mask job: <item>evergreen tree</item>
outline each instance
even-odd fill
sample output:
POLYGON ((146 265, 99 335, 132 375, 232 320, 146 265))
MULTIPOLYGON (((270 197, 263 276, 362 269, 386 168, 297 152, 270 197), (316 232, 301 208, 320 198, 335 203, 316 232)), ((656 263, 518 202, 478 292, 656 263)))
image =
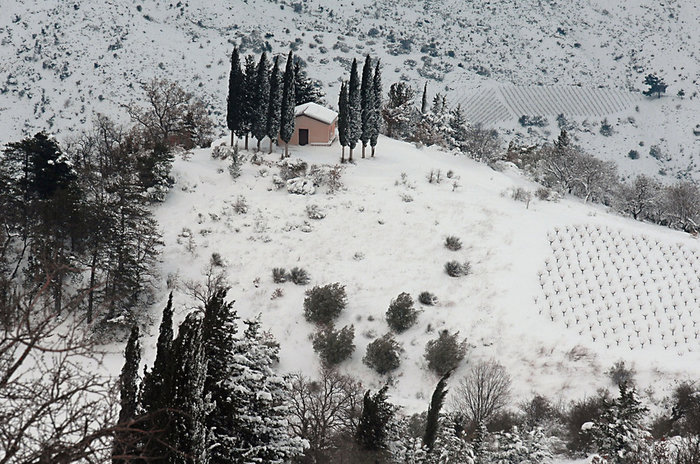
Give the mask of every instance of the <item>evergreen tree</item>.
POLYGON ((362 109, 361 104, 360 83, 358 75, 356 59, 353 59, 348 91, 348 125, 349 131, 348 144, 350 148, 349 157, 349 161, 352 162, 353 151, 361 135, 362 130, 361 111, 362 109))
POLYGON ((231 401, 234 406, 236 438, 231 451, 230 462, 263 463, 283 463, 302 453, 305 445, 302 439, 292 435, 288 425, 290 388, 286 379, 276 374, 272 369, 273 364, 278 361, 279 346, 269 334, 260 331, 259 320, 245 321, 248 326, 243 337, 237 343, 232 360, 230 377, 224 381, 224 386, 232 395, 231 401))
MULTIPOLYGON (((119 380, 120 392, 120 403, 121 407, 119 415, 119 425, 125 428, 129 428, 131 422, 137 417, 139 380, 138 373, 140 362, 140 355, 139 332, 138 326, 133 326, 125 350, 125 363, 122 369, 119 380)), ((118 464, 130 462, 130 457, 137 456, 137 438, 131 433, 121 431, 115 435, 113 447, 113 463, 118 464)))
POLYGON ((227 112, 227 126, 231 133, 231 147, 234 143, 234 134, 240 133, 242 129, 242 101, 244 86, 244 75, 241 66, 238 48, 234 47, 231 59, 231 68, 228 87, 227 112))
POLYGON ((387 440, 389 433, 389 425, 393 418, 395 413, 394 406, 388 402, 386 393, 388 389, 388 385, 384 385, 376 394, 371 395, 369 389, 365 394, 363 401, 363 405, 362 414, 357 428, 356 437, 358 442, 365 450, 372 451, 379 451, 384 449, 387 444, 387 440))
POLYGON ((293 55, 291 50, 288 56, 283 79, 283 88, 281 106, 281 120, 280 137, 285 143, 285 152, 281 158, 288 157, 288 144, 294 134, 295 116, 295 102, 294 98, 295 92, 295 87, 293 61, 293 55))
POLYGON ((173 394, 169 405, 168 442, 174 449, 168 453, 170 457, 167 461, 173 464, 205 464, 209 463, 208 448, 208 432, 205 422, 205 418, 209 410, 208 398, 204 394, 207 369, 207 361, 202 332, 202 318, 200 313, 190 313, 180 326, 179 333, 172 346, 174 367, 173 372, 173 394))
POLYGON ((248 151, 248 140, 252 127, 255 110, 257 90, 257 69, 254 56, 248 55, 245 60, 244 75, 244 91, 242 99, 242 124, 241 129, 242 133, 245 137, 245 143, 244 148, 248 151))
POLYGON ((425 433, 423 439, 423 445, 432 450, 438 434, 439 426, 440 412, 444 403, 445 398, 448 392, 446 388, 446 384, 451 374, 451 371, 447 371, 440 379, 432 396, 431 402, 429 406, 425 433))
POLYGON ((390 137, 408 137, 412 132, 419 115, 413 103, 415 92, 410 86, 403 82, 399 82, 391 85, 388 95, 388 100, 381 112, 382 117, 386 123, 387 135, 390 137))
POLYGON ((644 441, 648 434, 641 426, 642 420, 648 411, 637 398, 635 390, 628 388, 627 383, 623 382, 619 386, 620 396, 612 401, 606 401, 604 410, 600 420, 596 422, 591 430, 591 434, 599 453, 609 459, 612 464, 628 464, 635 463, 638 454, 644 445, 644 441))
POLYGON ((495 449, 491 452, 487 453, 481 458, 479 462, 487 462, 495 464, 537 464, 550 463, 552 459, 552 455, 546 442, 544 435, 540 429, 535 429, 522 435, 516 426, 510 432, 503 432, 495 434, 495 449))
POLYGON ((461 149, 468 136, 467 129, 467 122, 460 105, 459 104, 454 109, 450 111, 448 124, 451 141, 453 145, 461 149))
POLYGON ((257 67, 256 76, 254 98, 255 103, 253 107, 251 125, 252 133, 255 137, 257 141, 256 151, 260 151, 261 143, 267 132, 267 127, 268 107, 270 96, 270 88, 269 65, 266 53, 263 52, 257 67))
POLYGON ((266 133, 270 141, 269 154, 272 154, 273 145, 273 141, 276 142, 280 131, 280 115, 282 92, 280 75, 279 70, 279 56, 275 56, 274 63, 270 76, 269 96, 267 116, 266 133))
POLYGON ((349 133, 348 108, 348 95, 347 84, 344 80, 341 84, 341 88, 340 92, 338 105, 339 109, 337 125, 339 140, 341 147, 341 163, 345 163, 345 148, 348 144, 349 133))
POLYGON ((427 81, 424 85, 424 86, 421 103, 421 114, 425 115, 427 113, 428 109, 427 85, 427 81))
POLYGON ((213 409, 207 416, 205 422, 211 432, 210 439, 210 463, 215 464, 229 462, 228 458, 237 444, 237 419, 235 406, 233 399, 237 393, 229 389, 230 385, 227 381, 232 375, 232 367, 235 363, 235 350, 238 342, 236 338, 237 327, 236 322, 238 318, 232 302, 227 304, 224 300, 227 292, 227 288, 217 288, 204 306, 203 334, 206 356, 208 360, 204 394, 210 398, 214 405, 213 409))
POLYGON ((372 114, 375 107, 373 85, 373 72, 371 60, 368 54, 363 67, 360 94, 361 111, 360 115, 361 119, 361 126, 360 139, 362 143, 362 158, 365 158, 366 147, 370 139, 372 127, 372 114))
POLYGON ((295 105, 299 105, 311 102, 319 104, 323 104, 324 97, 324 93, 314 81, 307 77, 305 72, 302 68, 301 60, 297 58, 294 64, 295 98, 295 105))
MULTIPOLYGON (((470 464, 475 464, 475 457, 473 448, 459 434, 459 426, 456 420, 451 417, 447 416, 441 418, 437 434, 434 445, 426 460, 426 464, 445 464, 449 463, 470 464)), ((527 464, 525 462, 517 464, 527 464)))
POLYGON ((371 157, 375 157, 375 150, 380 132, 382 100, 382 88, 380 64, 379 60, 377 60, 374 73, 373 83, 374 103, 374 107, 371 114, 370 133, 371 157))
POLYGON ((648 74, 644 80, 644 84, 648 86, 647 90, 642 92, 644 95, 649 96, 656 94, 659 99, 662 93, 665 93, 667 88, 667 84, 660 78, 654 74, 648 74))

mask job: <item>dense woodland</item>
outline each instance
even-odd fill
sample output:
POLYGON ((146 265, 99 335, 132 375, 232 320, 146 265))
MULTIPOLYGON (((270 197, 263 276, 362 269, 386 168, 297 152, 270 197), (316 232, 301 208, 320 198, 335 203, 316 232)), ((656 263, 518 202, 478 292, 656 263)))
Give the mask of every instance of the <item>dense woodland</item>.
MULTIPOLYGON (((200 463, 326 463, 549 463, 553 454, 599 453, 598 463, 697 463, 700 459, 700 399, 694 382, 681 383, 675 390, 668 411, 650 421, 634 387, 634 371, 619 363, 607 373, 618 389, 561 405, 539 395, 518 403, 510 395, 510 376, 496 360, 472 364, 464 378, 453 378, 453 368, 467 360, 466 342, 456 333, 442 332, 425 347, 425 360, 437 379, 434 393, 423 414, 408 416, 392 403, 386 387, 370 392, 356 379, 338 372, 336 367, 353 352, 354 327, 334 328, 333 322, 348 301, 344 286, 338 283, 307 290, 303 316, 319 328, 311 343, 325 366, 319 376, 281 375, 274 370, 281 347, 257 320, 240 321, 223 279, 216 276, 214 256, 208 281, 191 289, 202 303, 177 328, 173 326, 174 295, 162 313, 154 363, 141 372, 140 328, 144 328, 153 291, 161 285, 155 264, 162 244, 149 206, 164 199, 173 182, 169 172, 174 155, 196 146, 210 146, 216 126, 203 103, 171 81, 156 80, 143 84, 144 101, 125 105, 131 121, 127 126, 98 115, 92 129, 62 145, 44 132, 7 145, 0 158, 0 381, 0 463, 139 462, 200 463), (125 363, 117 381, 100 375, 89 366, 101 360, 99 341, 126 338, 125 363), (448 389, 457 395, 455 404, 444 404, 448 389)), ((629 181, 620 180, 614 165, 597 159, 571 141, 564 127, 557 141, 539 146, 507 146, 495 131, 472 125, 438 93, 429 105, 426 85, 420 105, 415 104, 416 90, 397 82, 383 96, 380 63, 367 56, 361 73, 353 60, 348 81, 342 83, 338 103, 341 162, 357 162, 352 153, 359 143, 374 156, 379 134, 452 150, 495 167, 511 161, 543 186, 535 195, 551 202, 566 194, 605 205, 632 217, 696 233, 700 217, 700 192, 694 183, 681 181, 665 187, 645 175, 629 181)), ((233 137, 256 138, 256 153, 267 136, 271 153, 278 134, 286 146, 294 130, 294 105, 310 101, 323 102, 324 97, 290 52, 283 69, 279 56, 242 59, 234 48, 227 97, 227 126, 233 137)), ((400 346, 392 336, 408 329, 417 319, 412 296, 402 292, 389 306, 386 317, 392 331, 371 343, 362 361, 388 379, 399 364, 400 346)), ((274 269, 273 279, 304 281, 303 269, 274 269)), ((456 277, 469 272, 468 265, 456 262, 445 270, 456 277)), ((421 304, 432 305, 434 295, 420 294, 421 304)), ((451 236, 445 246, 456 247, 459 240, 451 236)), ((281 169, 295 169, 285 159, 281 169)), ((520 192, 523 201, 529 201, 529 192, 520 192)))

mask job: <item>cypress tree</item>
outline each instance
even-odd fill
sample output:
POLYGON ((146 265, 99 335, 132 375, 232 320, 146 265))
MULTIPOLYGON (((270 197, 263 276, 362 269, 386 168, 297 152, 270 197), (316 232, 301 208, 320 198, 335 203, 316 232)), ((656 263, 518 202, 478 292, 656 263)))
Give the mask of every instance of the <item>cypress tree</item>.
POLYGON ((424 87, 421 104, 421 114, 425 115, 427 113, 428 109, 427 88, 427 81, 424 85, 424 87))
POLYGON ((295 93, 294 70, 293 57, 292 51, 290 51, 288 56, 283 79, 283 87, 281 107, 281 120, 280 137, 285 143, 285 150, 282 158, 288 157, 288 144, 292 137, 294 132, 295 116, 295 101, 294 97, 295 93))
POLYGON ((362 158, 365 158, 366 148, 371 136, 372 116, 375 107, 374 100, 372 65, 371 60, 368 54, 363 67, 361 85, 360 97, 361 105, 361 130, 360 139, 362 143, 362 158))
POLYGON ((242 127, 242 101, 244 80, 244 76, 241 67, 239 52, 237 47, 234 47, 231 59, 231 68, 228 87, 227 112, 227 126, 231 133, 231 147, 234 143, 234 134, 240 134, 242 127))
POLYGON ((273 142, 277 140, 279 134, 280 128, 281 88, 281 83, 279 69, 279 56, 274 57, 274 64, 270 76, 270 86, 267 116, 266 133, 270 140, 269 154, 272 154, 273 142))
POLYGON ((236 323, 237 317, 236 312, 233 308, 233 302, 227 304, 224 300, 227 292, 227 288, 218 288, 205 305, 203 324, 203 334, 206 356, 208 360, 204 394, 210 397, 214 407, 207 416, 205 422, 208 428, 212 432, 210 438, 210 459, 213 464, 227 462, 227 458, 235 447, 237 433, 235 404, 233 400, 235 393, 228 388, 226 382, 232 375, 231 366, 235 365, 234 352, 238 342, 236 338, 237 327, 236 323))
POLYGON ((245 60, 244 92, 242 98, 242 123, 241 127, 242 135, 245 135, 245 144, 244 148, 248 150, 248 142, 249 134, 252 129, 253 115, 255 110, 256 100, 257 72, 255 60, 252 55, 248 55, 245 60))
POLYGON ((423 445, 432 450, 439 431, 439 425, 440 412, 447 394, 446 383, 451 374, 451 371, 447 371, 440 379, 432 396, 430 405, 429 406, 425 433, 423 439, 423 445))
POLYGON ((360 83, 358 75, 356 59, 353 59, 348 91, 348 125, 349 131, 348 144, 350 148, 349 161, 352 162, 353 151, 360 137, 362 129, 361 118, 361 106, 360 83))
POLYGON ((338 127, 339 141, 341 147, 341 163, 345 163, 345 148, 348 144, 348 99, 347 82, 342 81, 338 105, 339 109, 337 127, 338 127))
POLYGON ((270 94, 269 65, 266 53, 263 52, 257 67, 256 74, 256 79, 254 97, 255 103, 253 107, 251 126, 253 135, 256 137, 257 143, 256 151, 260 151, 261 143, 267 132, 267 119, 270 94))
POLYGON ((357 427, 356 436, 358 443, 365 449, 369 451, 379 451, 385 448, 387 437, 387 428, 394 414, 394 408, 387 400, 387 395, 388 385, 386 385, 374 395, 371 395, 369 389, 365 394, 363 401, 363 408, 361 417, 357 427))
POLYGON ((380 131, 381 118, 382 96, 382 88, 380 64, 379 60, 377 60, 374 73, 373 83, 374 103, 374 107, 371 118, 370 135, 371 157, 375 157, 375 149, 380 131))
POLYGON ((153 367, 150 372, 145 372, 142 385, 141 404, 143 411, 146 415, 144 428, 152 430, 153 437, 145 443, 142 451, 143 457, 152 458, 168 455, 169 451, 167 444, 167 429, 169 422, 169 415, 167 411, 172 402, 173 387, 172 382, 172 372, 174 364, 172 351, 173 337, 172 317, 173 313, 171 292, 166 306, 163 311, 157 343, 156 356, 153 367))
MULTIPOLYGON (((133 326, 125 350, 125 363, 122 369, 119 380, 120 384, 120 401, 121 407, 119 415, 119 423, 121 427, 130 428, 130 422, 136 418, 138 406, 138 373, 140 361, 140 355, 139 332, 138 326, 133 326)), ((113 449, 113 463, 118 464, 130 462, 130 457, 137 455, 136 437, 132 434, 125 431, 115 435, 113 449)))
POLYGON ((203 342, 201 313, 195 312, 188 315, 180 327, 178 336, 173 343, 172 351, 174 364, 173 377, 173 395, 169 405, 168 442, 175 450, 169 452, 169 462, 175 464, 208 464, 208 431, 204 420, 209 407, 204 393, 207 365, 206 353, 203 342))

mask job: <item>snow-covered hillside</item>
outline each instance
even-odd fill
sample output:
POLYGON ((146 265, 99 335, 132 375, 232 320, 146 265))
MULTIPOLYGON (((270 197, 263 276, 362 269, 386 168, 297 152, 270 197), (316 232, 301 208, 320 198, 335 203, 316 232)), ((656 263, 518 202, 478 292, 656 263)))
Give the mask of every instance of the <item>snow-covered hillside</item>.
MULTIPOLYGON (((392 382, 391 398, 411 411, 423 410, 438 378, 427 369, 423 355, 426 343, 444 329, 457 330, 470 344, 466 362, 455 375, 464 374, 472 361, 493 358, 505 365, 514 379, 516 396, 523 399, 535 392, 557 399, 578 398, 601 387, 613 387, 605 372, 615 362, 622 359, 637 370, 640 385, 655 403, 667 393, 676 378, 700 376, 700 347, 695 334, 677 346, 660 336, 676 326, 695 327, 697 319, 692 301, 700 296, 695 270, 700 256, 699 240, 686 234, 629 220, 574 200, 521 202, 511 198, 515 188, 537 189, 511 167, 500 173, 464 157, 381 138, 376 159, 360 159, 344 168, 345 189, 330 195, 322 185, 314 195, 294 195, 273 185, 279 154, 263 155, 261 164, 243 163, 242 176, 235 180, 228 174, 228 161, 213 159, 208 148, 176 161, 173 172, 177 182, 164 203, 155 209, 166 245, 162 259, 162 280, 183 283, 200 279, 214 252, 221 255, 239 314, 248 318, 262 313, 263 322, 282 343, 281 369, 311 373, 321 365, 309 339, 316 329, 303 318, 304 290, 336 281, 346 286, 349 303, 336 325, 355 325, 355 354, 340 366, 375 389, 387 380, 361 363, 367 344, 389 330, 384 316, 389 304, 400 292, 409 292, 415 299, 421 291, 430 291, 440 299, 436 307, 422 307, 416 326, 395 337, 403 344, 402 364, 392 382), (565 323, 574 316, 596 321, 593 307, 576 298, 556 307, 569 312, 563 316, 547 306, 580 279, 580 286, 602 269, 609 275, 606 291, 624 303, 624 314, 606 310, 601 328, 565 323), (612 264, 635 258, 611 252, 598 269, 589 262, 602 242, 586 232, 579 240, 569 238, 568 231, 609 231, 611 247, 646 243, 655 259, 653 265, 637 268, 637 278, 612 272, 612 264), (626 305, 641 286, 629 279, 654 278, 659 273, 669 277, 684 272, 693 283, 671 286, 658 302, 626 305), (304 267, 312 275, 309 286, 273 283, 272 268, 304 267), (627 343, 626 335, 636 324, 654 324, 650 343, 627 343), (448 260, 470 261, 473 273, 461 278, 450 278, 442 268, 448 260), (465 246, 457 252, 444 248, 445 236, 457 235, 465 246), (619 326, 618 337, 625 333, 625 343, 614 343, 615 338, 595 335, 619 326), (557 274, 578 260, 584 265, 581 275, 557 274), (327 215, 322 219, 309 219, 307 206, 315 205, 327 215), (426 175, 440 171, 442 182, 429 183, 426 175), (678 297, 686 302, 688 311, 674 312, 678 297), (688 259, 669 259, 673 249, 688 259), (680 286, 682 296, 670 294, 680 286)), ((340 147, 295 148, 292 153, 311 165, 336 164, 340 147)), ((175 292, 181 316, 194 303, 180 290, 175 292)), ((156 318, 167 297, 165 287, 152 311, 156 318)))
MULTIPOLYGON (((310 75, 323 81, 331 105, 337 100, 338 80, 346 74, 352 59, 369 53, 383 60, 385 85, 404 79, 418 88, 428 80, 431 94, 444 92, 453 104, 512 84, 523 90, 536 85, 541 93, 569 95, 568 87, 579 86, 586 95, 601 87, 625 99, 639 99, 644 74, 657 73, 669 83, 668 95, 660 100, 646 100, 603 115, 598 110, 576 115, 566 113, 571 101, 548 100, 548 128, 526 130, 516 123, 516 113, 497 123, 508 140, 516 137, 540 140, 558 133, 556 118, 559 107, 577 128, 572 134, 596 155, 622 163, 624 173, 663 171, 666 178, 697 172, 700 138, 693 134, 700 108, 697 92, 700 67, 696 46, 700 41, 700 8, 694 0, 668 2, 558 1, 510 0, 459 2, 454 0, 394 1, 257 0, 212 2, 201 0, 174 3, 113 0, 106 2, 39 0, 5 0, 0 11, 0 124, 4 142, 43 129, 68 135, 91 121, 96 111, 122 116, 118 105, 140 97, 139 84, 153 76, 168 77, 205 98, 222 129, 229 54, 234 43, 246 53, 258 53, 265 49, 284 54, 291 46, 307 63, 310 75), (598 132, 604 118, 613 127, 613 135, 605 137, 598 132), (640 152, 637 161, 626 157, 631 149, 640 152)), ((464 109, 478 119, 479 107, 464 109)))

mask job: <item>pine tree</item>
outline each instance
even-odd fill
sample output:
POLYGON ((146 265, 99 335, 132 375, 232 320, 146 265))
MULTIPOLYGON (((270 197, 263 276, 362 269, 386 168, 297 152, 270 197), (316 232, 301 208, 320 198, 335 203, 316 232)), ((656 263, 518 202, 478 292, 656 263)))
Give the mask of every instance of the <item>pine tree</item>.
POLYGON ((245 137, 245 150, 248 150, 249 146, 248 144, 249 134, 252 129, 253 119, 255 110, 256 100, 257 74, 257 69, 254 56, 248 55, 245 60, 244 75, 244 90, 242 98, 242 122, 241 129, 242 133, 245 137))
POLYGON ((363 68, 360 93, 361 113, 361 126, 360 139, 362 143, 362 158, 365 158, 366 147, 370 139, 372 127, 372 114, 375 108, 373 86, 373 73, 371 60, 367 54, 363 68))
POLYGON ((660 98, 661 93, 665 93, 667 88, 667 84, 660 78, 654 74, 648 74, 644 80, 644 84, 650 87, 642 93, 647 96, 657 95, 657 98, 660 98))
MULTIPOLYGON (((133 326, 125 350, 125 363, 122 369, 119 380, 120 392, 120 402, 119 425, 124 428, 130 428, 130 422, 137 418, 138 398, 140 354, 139 331, 138 326, 133 326)), ((137 455, 137 437, 132 433, 120 431, 114 438, 113 451, 113 464, 131 462, 129 458, 137 455)))
POLYGON ((448 124, 453 145, 460 148, 467 138, 467 122, 459 103, 450 113, 448 124))
POLYGON ((273 141, 276 142, 280 131, 280 114, 282 93, 279 69, 279 56, 275 56, 274 63, 270 76, 270 86, 268 107, 267 116, 266 133, 270 141, 269 154, 272 154, 273 145, 273 141))
POLYGON ((205 422, 211 432, 210 439, 210 463, 215 464, 228 462, 228 457, 236 445, 237 436, 236 413, 235 405, 232 400, 235 396, 235 392, 230 391, 228 381, 232 374, 231 366, 235 364, 235 350, 238 342, 236 338, 237 327, 236 322, 238 318, 232 304, 224 301, 227 292, 227 288, 217 288, 205 305, 203 324, 203 336, 208 363, 204 394, 210 398, 214 406, 207 416, 205 422))
POLYGON ((440 412, 444 403, 445 398, 448 392, 446 388, 446 383, 450 376, 452 371, 448 371, 440 379, 432 396, 431 402, 429 406, 425 433, 423 439, 423 445, 432 450, 438 434, 439 426, 440 412))
POLYGON ((374 106, 371 117, 370 141, 371 149, 371 157, 375 157, 375 150, 380 132, 382 100, 382 86, 380 64, 378 59, 375 68, 373 82, 374 106))
POLYGON ((270 88, 269 65, 267 58, 266 52, 263 52, 259 61, 256 72, 254 99, 255 103, 253 107, 251 126, 253 134, 257 141, 256 151, 260 151, 261 143, 267 132, 267 125, 268 107, 270 96, 270 88))
POLYGON ((361 417, 357 427, 356 436, 357 441, 365 450, 372 451, 379 451, 385 448, 387 441, 389 425, 395 413, 394 406, 388 402, 386 393, 388 389, 388 385, 384 385, 376 394, 371 395, 369 389, 365 394, 363 401, 363 408, 361 417))
POLYGON ((421 114, 425 115, 427 113, 428 109, 427 87, 427 81, 424 85, 424 86, 421 103, 421 114))
POLYGON ((234 134, 240 133, 242 129, 242 104, 244 77, 241 66, 238 48, 234 47, 231 59, 231 69, 229 79, 227 106, 227 126, 231 133, 231 147, 234 143, 234 134))
POLYGON ((281 107, 281 122, 280 137, 285 143, 285 150, 282 158, 288 157, 288 144, 294 134, 295 116, 295 101, 294 99, 295 91, 293 55, 291 50, 288 56, 283 79, 283 87, 281 107))
POLYGON ((339 137, 339 142, 341 146, 341 163, 345 163, 345 148, 348 144, 349 133, 348 110, 348 97, 347 82, 342 81, 338 105, 339 109, 337 125, 339 137))
POLYGON ((170 452, 168 461, 173 464, 208 464, 208 431, 204 420, 210 408, 204 393, 207 369, 207 359, 203 341, 201 312, 188 315, 180 326, 178 336, 173 343, 172 351, 174 364, 173 377, 173 393, 169 408, 170 421, 167 425, 168 433, 168 442, 175 450, 170 452))
POLYGON ((260 331, 259 320, 245 321, 248 326, 243 337, 237 342, 232 360, 230 377, 224 382, 224 386, 232 395, 231 401, 235 409, 235 428, 237 435, 230 454, 231 462, 262 463, 283 463, 302 453, 305 445, 302 439, 292 435, 288 425, 290 391, 288 381, 274 372, 271 367, 278 359, 279 346, 269 334, 260 331))
POLYGON ((623 382, 619 385, 620 396, 612 401, 606 401, 605 409, 599 421, 596 422, 591 430, 591 434, 599 453, 609 459, 612 464, 627 464, 636 462, 636 456, 644 445, 644 441, 648 434, 641 426, 641 422, 648 410, 641 403, 637 398, 635 390, 628 388, 627 383, 623 382))
POLYGON ((323 92, 314 81, 307 77, 305 72, 302 68, 301 60, 297 59, 294 64, 295 97, 295 105, 299 105, 311 102, 319 104, 323 104, 324 96, 325 96, 323 92))
POLYGON ((349 157, 349 161, 352 162, 353 151, 360 137, 362 131, 361 114, 361 104, 360 83, 358 75, 356 59, 353 59, 348 91, 348 125, 349 131, 348 144, 350 148, 349 157))

